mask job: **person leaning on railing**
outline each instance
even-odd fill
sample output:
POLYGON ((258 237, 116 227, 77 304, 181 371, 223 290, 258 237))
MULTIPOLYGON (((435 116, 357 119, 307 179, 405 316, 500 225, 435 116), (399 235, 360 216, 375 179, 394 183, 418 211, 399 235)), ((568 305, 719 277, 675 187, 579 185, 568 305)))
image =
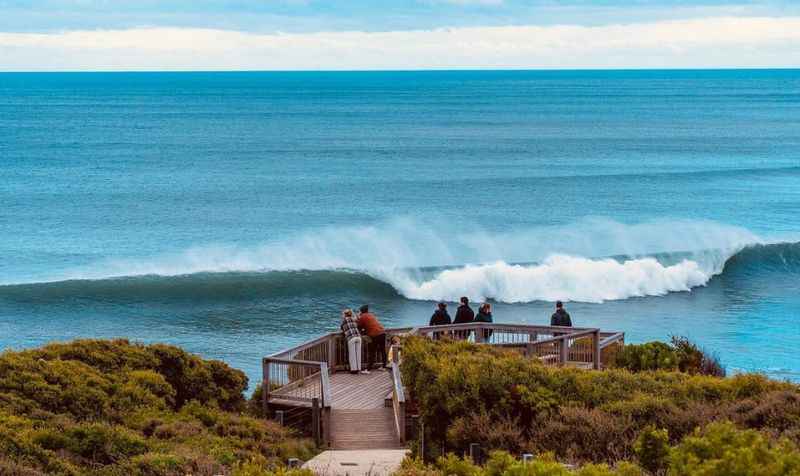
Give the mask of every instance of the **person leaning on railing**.
POLYGON ((368 368, 372 368, 376 359, 376 354, 379 354, 383 367, 387 367, 388 363, 386 348, 386 334, 384 328, 373 314, 369 312, 369 308, 366 304, 361 306, 358 321, 358 326, 371 341, 369 348, 369 359, 368 368))
POLYGON ((351 309, 345 309, 342 313, 342 321, 340 325, 348 347, 348 356, 350 371, 352 374, 363 373, 369 373, 365 370, 361 370, 362 348, 362 340, 357 321, 351 309))

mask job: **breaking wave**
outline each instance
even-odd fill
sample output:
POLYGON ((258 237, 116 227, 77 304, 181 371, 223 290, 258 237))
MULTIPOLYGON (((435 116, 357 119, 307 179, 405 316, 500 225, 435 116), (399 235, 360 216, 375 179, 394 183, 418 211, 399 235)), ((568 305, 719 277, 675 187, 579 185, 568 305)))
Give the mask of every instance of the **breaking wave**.
POLYGON ((400 295, 415 300, 455 300, 462 295, 505 302, 521 302, 563 300, 593 302, 662 295, 703 286, 721 273, 750 273, 765 269, 800 272, 800 243, 767 243, 745 229, 704 221, 662 221, 628 225, 606 220, 587 220, 569 227, 554 227, 495 234, 476 232, 459 235, 444 235, 418 223, 400 220, 382 226, 329 229, 282 242, 247 248, 216 246, 197 247, 180 253, 139 260, 111 260, 73 271, 49 282, 0 285, 0 298, 10 299, 90 297, 106 300, 131 299, 182 299, 217 300, 332 293, 355 291, 374 296, 400 295))

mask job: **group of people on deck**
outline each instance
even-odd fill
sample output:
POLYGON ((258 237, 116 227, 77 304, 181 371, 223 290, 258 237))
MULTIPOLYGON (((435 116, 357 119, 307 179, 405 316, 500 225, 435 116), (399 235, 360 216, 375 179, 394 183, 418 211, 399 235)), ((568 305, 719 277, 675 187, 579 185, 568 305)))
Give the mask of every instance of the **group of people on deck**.
MULTIPOLYGON (((386 336, 385 330, 373 313, 369 312, 369 305, 361 306, 357 316, 350 308, 342 310, 342 320, 340 326, 348 346, 348 357, 350 372, 354 374, 360 373, 369 374, 369 369, 373 369, 376 359, 380 359, 381 368, 387 367, 386 336), (367 348, 368 362, 366 368, 362 368, 362 349, 365 344, 367 348)), ((452 324, 493 323, 492 308, 490 303, 485 302, 479 306, 477 314, 471 309, 468 297, 461 297, 459 306, 456 312, 455 319, 452 319, 447 310, 447 303, 443 301, 439 302, 436 309, 430 319, 429 326, 443 326, 452 324)), ((556 311, 552 314, 550 325, 555 326, 572 327, 572 322, 569 313, 565 310, 562 301, 556 301, 556 311)), ((492 329, 483 329, 483 340, 489 340, 492 335, 492 329)), ((435 332, 432 337, 439 338, 443 333, 435 332)))
MULTIPOLYGON (((493 323, 491 303, 482 303, 478 308, 478 312, 476 315, 470 306, 468 297, 461 297, 459 306, 456 312, 455 319, 452 320, 447 310, 447 303, 442 301, 437 304, 437 308, 430 319, 429 325, 434 326, 454 324, 466 324, 475 322, 488 323, 493 323)), ((556 301, 556 310, 551 317, 551 326, 555 326, 572 327, 571 317, 564 308, 562 301, 556 301)))
POLYGON ((443 301, 438 303, 437 307, 430 320, 429 325, 433 326, 455 324, 467 324, 475 322, 493 323, 491 307, 490 303, 482 303, 479 307, 476 315, 469 304, 469 299, 466 297, 461 297, 459 306, 454 320, 452 320, 447 310, 447 303, 443 301))

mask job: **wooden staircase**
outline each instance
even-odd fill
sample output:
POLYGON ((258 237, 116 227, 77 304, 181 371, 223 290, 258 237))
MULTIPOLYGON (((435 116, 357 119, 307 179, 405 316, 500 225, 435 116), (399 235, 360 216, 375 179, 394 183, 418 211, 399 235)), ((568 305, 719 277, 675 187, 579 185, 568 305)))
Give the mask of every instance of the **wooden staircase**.
POLYGON ((334 408, 331 412, 331 448, 338 450, 393 449, 403 449, 395 428, 394 415, 392 408, 380 407, 382 408, 350 410, 334 408))

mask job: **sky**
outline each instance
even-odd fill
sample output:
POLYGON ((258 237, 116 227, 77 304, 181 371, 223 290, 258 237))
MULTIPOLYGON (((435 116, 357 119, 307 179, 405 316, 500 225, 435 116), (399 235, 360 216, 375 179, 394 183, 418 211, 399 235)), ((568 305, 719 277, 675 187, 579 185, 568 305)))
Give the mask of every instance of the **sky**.
POLYGON ((169 70, 258 70, 497 69, 800 67, 800 0, 245 0, 0 0, 0 71, 169 70))

